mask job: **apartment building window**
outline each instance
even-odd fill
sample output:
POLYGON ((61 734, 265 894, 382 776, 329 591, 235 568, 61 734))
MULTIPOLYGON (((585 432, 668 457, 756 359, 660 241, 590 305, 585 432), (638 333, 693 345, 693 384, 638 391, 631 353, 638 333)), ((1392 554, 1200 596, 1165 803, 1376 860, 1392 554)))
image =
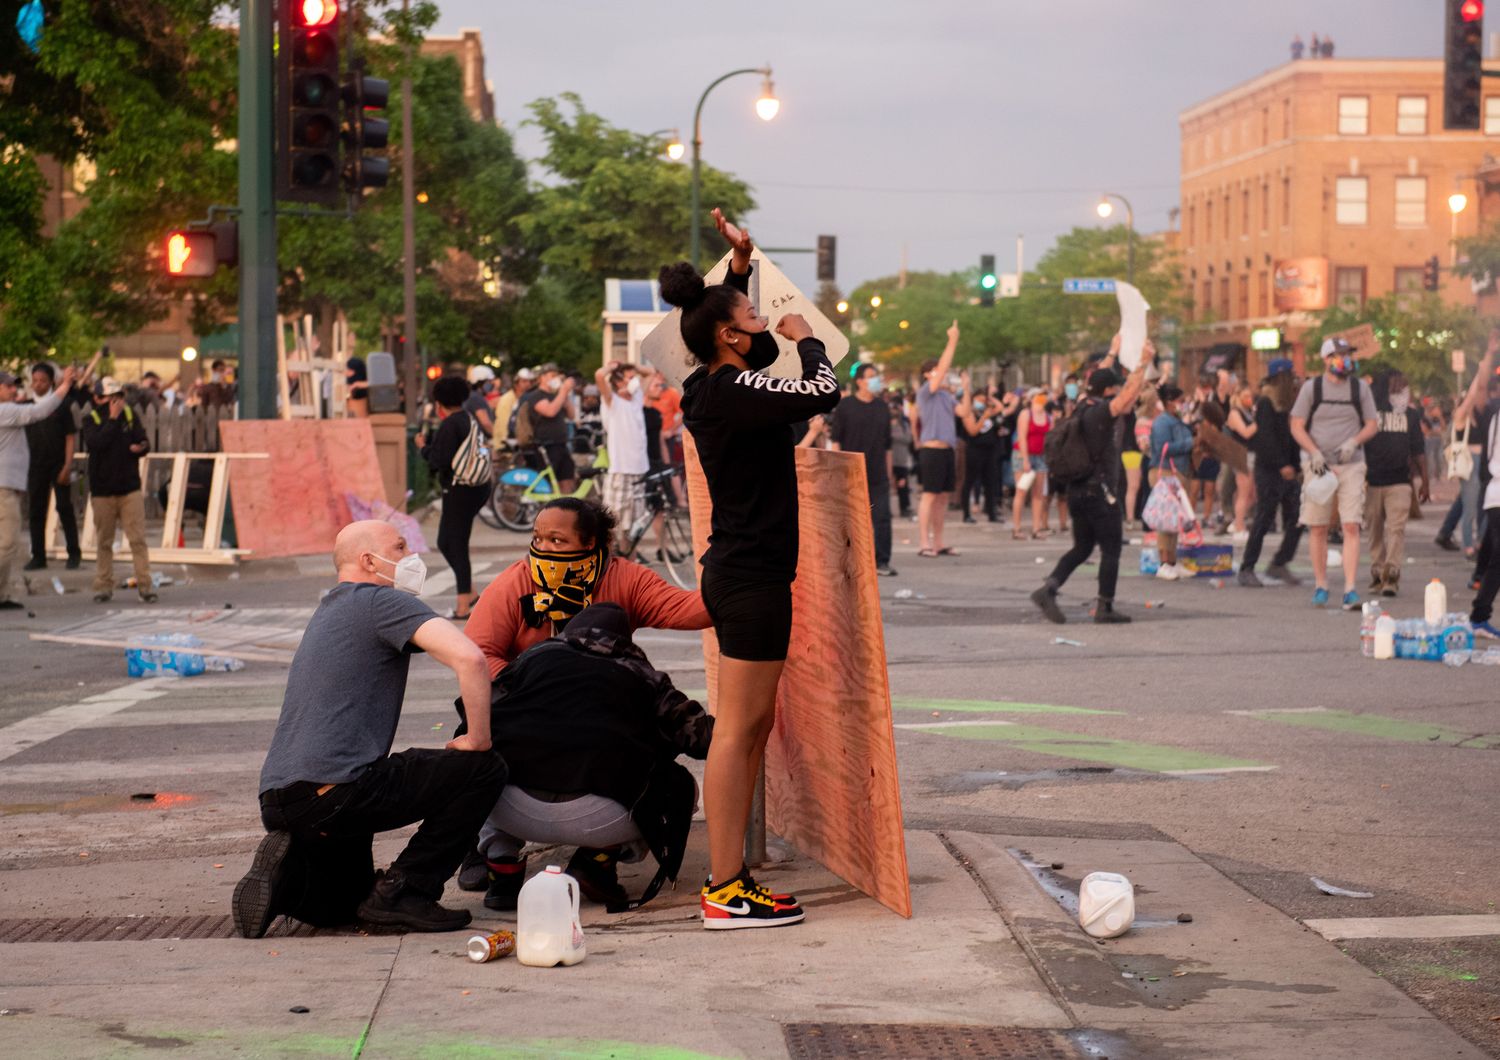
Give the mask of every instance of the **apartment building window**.
POLYGON ((1242 221, 1241 238, 1248 238, 1251 230, 1251 192, 1248 184, 1242 191, 1242 221))
POLYGON ((1397 177, 1395 181, 1395 224, 1399 227, 1425 227, 1427 223, 1427 177, 1397 177))
POLYGON ((1270 143, 1270 106, 1264 106, 1261 112, 1261 145, 1263 146, 1270 143))
POLYGON ((1205 243, 1210 242, 1214 234, 1214 207, 1213 200, 1209 197, 1205 197, 1204 205, 1205 215, 1203 234, 1205 243))
POLYGON ((1269 180, 1263 180, 1261 186, 1261 229, 1263 233, 1269 232, 1271 213, 1271 196, 1269 180))
POLYGON ((1500 96, 1489 96, 1484 99, 1483 104, 1484 108, 1483 115, 1483 132, 1487 135, 1500 135, 1500 96))
POLYGON ((1293 115, 1291 98, 1288 98, 1283 101, 1282 113, 1282 135, 1283 139, 1290 139, 1292 136, 1292 119, 1293 115))
POLYGON ((1185 225, 1185 243, 1191 247, 1194 243, 1194 238, 1196 230, 1196 204, 1190 203, 1186 212, 1185 225))
POLYGON ((1220 278, 1220 299, 1219 299, 1221 319, 1229 319, 1230 315, 1230 278, 1226 276, 1220 278))
POLYGON ((1367 135, 1369 130, 1369 96, 1340 96, 1338 102, 1338 135, 1367 135))
POLYGON ((1281 185, 1282 223, 1283 227, 1291 226, 1292 212, 1291 189, 1291 179, 1289 174, 1282 177, 1281 185))
POLYGON ((1241 276, 1239 280, 1239 306, 1238 319, 1243 320, 1248 319, 1250 315, 1250 276, 1248 273, 1241 276))
POLYGON ((1337 267, 1335 271, 1334 293, 1336 306, 1347 310, 1358 311, 1364 306, 1366 291, 1366 269, 1362 267, 1337 267))
POLYGON ((1260 273, 1259 284, 1259 315, 1264 318, 1271 314, 1271 273, 1264 270, 1260 273))
POLYGON ((1199 315, 1201 319, 1206 319, 1211 316, 1213 311, 1212 300, 1212 280, 1204 280, 1202 288, 1202 299, 1199 308, 1199 315))
POLYGON ((1336 223, 1340 225, 1365 225, 1368 221, 1368 177, 1338 177, 1335 184, 1336 214, 1336 223))
POLYGON ((1412 135, 1421 136, 1427 134, 1428 100, 1427 96, 1400 96, 1397 101, 1397 113, 1396 130, 1399 135, 1412 135))
POLYGON ((1424 269, 1419 266, 1396 267, 1394 274, 1394 290, 1398 307, 1404 311, 1409 311, 1415 302, 1419 301, 1424 291, 1424 269))
POLYGON ((1223 227, 1223 237, 1226 241, 1230 238, 1231 230, 1231 201, 1230 194, 1226 191, 1223 197, 1222 207, 1223 227))

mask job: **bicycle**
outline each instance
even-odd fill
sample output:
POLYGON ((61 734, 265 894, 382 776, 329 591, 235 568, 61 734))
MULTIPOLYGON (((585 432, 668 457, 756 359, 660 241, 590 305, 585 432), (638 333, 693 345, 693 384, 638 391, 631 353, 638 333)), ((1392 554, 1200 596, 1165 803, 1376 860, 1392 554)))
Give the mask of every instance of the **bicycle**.
POLYGON ((683 471, 682 465, 670 465, 643 475, 642 487, 645 491, 646 510, 625 531, 626 547, 617 553, 626 558, 638 556, 640 543, 652 527, 660 520, 656 557, 665 566, 669 579, 682 589, 697 589, 697 567, 690 520, 686 507, 677 503, 672 481, 683 471))
POLYGON ((601 447, 597 452, 592 466, 576 468, 580 484, 570 493, 563 493, 555 473, 540 446, 514 447, 506 444, 513 455, 511 466, 497 474, 488 504, 479 514, 488 526, 524 533, 531 532, 537 511, 549 501, 565 496, 581 499, 590 495, 594 487, 593 480, 608 469, 607 451, 601 447), (531 465, 540 462, 541 470, 531 465))

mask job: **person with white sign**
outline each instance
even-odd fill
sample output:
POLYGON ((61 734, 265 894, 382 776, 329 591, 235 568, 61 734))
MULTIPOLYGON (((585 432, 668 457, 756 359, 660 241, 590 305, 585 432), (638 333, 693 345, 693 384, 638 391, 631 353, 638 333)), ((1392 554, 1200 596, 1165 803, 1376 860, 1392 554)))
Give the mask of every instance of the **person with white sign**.
POLYGON ((664 266, 658 278, 663 299, 681 308, 680 336, 698 364, 683 385, 684 424, 695 441, 712 502, 711 536, 702 564, 701 592, 719 641, 720 657, 715 733, 708 755, 704 783, 711 875, 700 896, 705 929, 776 927, 801 921, 805 914, 793 896, 773 894, 754 882, 743 860, 743 843, 754 787, 775 718, 776 693, 789 646, 792 620, 791 585, 797 574, 798 512, 795 452, 791 425, 830 411, 839 403, 840 389, 823 345, 801 314, 789 313, 778 320, 774 331, 796 344, 802 372, 791 378, 763 374, 780 354, 769 322, 748 299, 754 247, 748 235, 714 210, 713 217, 733 252, 724 284, 707 285, 692 263, 664 266))

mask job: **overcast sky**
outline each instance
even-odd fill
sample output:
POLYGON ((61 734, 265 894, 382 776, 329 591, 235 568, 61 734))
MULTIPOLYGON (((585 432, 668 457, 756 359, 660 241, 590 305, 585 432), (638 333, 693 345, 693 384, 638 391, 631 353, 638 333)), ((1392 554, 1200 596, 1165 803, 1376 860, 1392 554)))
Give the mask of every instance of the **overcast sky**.
MULTIPOLYGON (((1163 230, 1177 201, 1180 110, 1286 61, 1292 35, 1330 34, 1341 58, 1439 57, 1443 0, 898 0, 765 0, 759 3, 689 3, 648 0, 440 0, 439 35, 480 28, 499 119, 516 133, 523 156, 538 155, 538 137, 522 126, 528 101, 572 90, 614 124, 642 132, 677 126, 687 138, 697 97, 714 77, 738 67, 772 66, 783 112, 768 125, 753 115, 758 79, 737 77, 716 88, 703 112, 704 159, 750 182, 759 205, 748 224, 762 246, 812 246, 819 232, 838 235, 838 280, 845 289, 898 269, 905 244, 911 269, 951 271, 975 265, 981 252, 995 252, 1002 272, 1014 270, 1016 235, 1025 234, 1028 263, 1073 225, 1099 223, 1093 211, 1100 189, 1130 197, 1140 231, 1163 230)), ((793 281, 812 288, 811 255, 782 259, 793 281)))

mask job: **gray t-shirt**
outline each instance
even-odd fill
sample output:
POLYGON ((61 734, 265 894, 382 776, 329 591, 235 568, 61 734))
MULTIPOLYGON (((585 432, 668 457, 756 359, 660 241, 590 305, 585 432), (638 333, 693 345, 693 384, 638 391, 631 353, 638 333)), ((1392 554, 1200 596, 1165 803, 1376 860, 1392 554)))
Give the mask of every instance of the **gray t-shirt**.
POLYGON ((308 625, 291 665, 282 709, 261 774, 261 793, 297 782, 340 783, 352 780, 390 752, 401 712, 411 653, 418 650, 409 641, 418 628, 436 615, 421 599, 388 586, 341 581, 322 601, 308 625))
POLYGON ((951 446, 957 446, 956 415, 957 397, 947 389, 932 390, 925 380, 917 390, 916 401, 918 412, 920 436, 917 440, 918 445, 930 442, 944 442, 951 446))
MULTIPOLYGON (((1370 385, 1361 381, 1359 385, 1359 410, 1354 409, 1351 391, 1352 379, 1339 382, 1322 376, 1322 401, 1317 407, 1308 430, 1313 443, 1318 446, 1328 464, 1336 464, 1336 450, 1360 431, 1365 421, 1378 418, 1370 385)), ((1316 379, 1309 379, 1302 386, 1290 412, 1292 418, 1306 419, 1313 408, 1316 379)), ((1352 463, 1364 463, 1363 450, 1358 450, 1352 463)))

